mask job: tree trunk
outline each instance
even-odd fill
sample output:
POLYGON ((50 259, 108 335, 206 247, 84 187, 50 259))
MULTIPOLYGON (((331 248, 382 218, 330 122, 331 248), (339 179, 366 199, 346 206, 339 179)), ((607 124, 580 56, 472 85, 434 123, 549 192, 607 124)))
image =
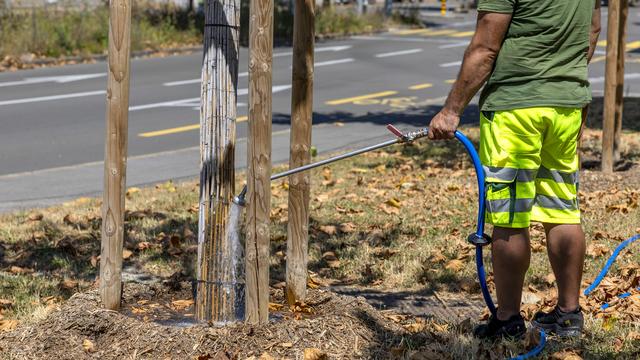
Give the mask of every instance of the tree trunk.
MULTIPOLYGON (((311 132, 312 127, 314 51, 314 0, 297 0, 294 27, 292 77, 291 137, 290 146, 290 170, 310 163, 311 132)), ((297 301, 304 301, 306 295, 308 251, 309 204, 310 196, 310 176, 308 171, 293 175, 289 177, 288 228, 286 274, 286 293, 288 302, 291 306, 297 301)))
POLYGON ((234 195, 235 171, 234 153, 235 148, 237 83, 238 73, 239 0, 205 0, 204 54, 202 66, 200 130, 200 147, 201 151, 199 216, 196 315, 198 320, 216 323, 224 323, 244 320, 244 283, 236 271, 235 263, 239 260, 234 257, 234 245, 226 232, 228 220, 230 202, 234 195))
POLYGON ((249 106, 248 129, 247 211, 246 246, 247 322, 252 323, 266 323, 268 319, 269 287, 269 219, 271 203, 270 196, 271 154, 272 90, 273 17, 274 5, 273 0, 250 0, 249 61, 249 106))
POLYGON ((104 185, 102 217, 100 276, 100 289, 102 302, 106 309, 119 310, 122 289, 121 278, 124 231, 124 223, 128 119, 130 72, 130 49, 131 5, 130 0, 111 0, 110 7, 108 65, 108 77, 105 146, 104 177, 104 185))

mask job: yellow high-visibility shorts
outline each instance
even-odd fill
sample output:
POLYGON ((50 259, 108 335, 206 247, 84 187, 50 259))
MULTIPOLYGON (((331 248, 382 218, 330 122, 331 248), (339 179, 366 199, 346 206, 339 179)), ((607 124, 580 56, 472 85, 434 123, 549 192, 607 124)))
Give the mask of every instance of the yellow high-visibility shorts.
POLYGON ((480 148, 480 156, 486 175, 486 221, 495 226, 514 228, 522 228, 529 227, 531 221, 559 224, 580 224, 580 212, 577 199, 579 160, 577 154, 577 145, 582 118, 580 108, 538 107, 530 108, 490 112, 482 111, 480 118, 481 133, 480 148))

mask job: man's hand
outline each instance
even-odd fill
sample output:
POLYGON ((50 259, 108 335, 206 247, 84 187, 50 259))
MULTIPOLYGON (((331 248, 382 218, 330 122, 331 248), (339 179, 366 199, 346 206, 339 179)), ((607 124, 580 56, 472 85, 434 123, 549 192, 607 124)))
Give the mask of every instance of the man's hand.
POLYGON ((452 139, 459 124, 460 118, 458 114, 449 110, 443 109, 436 115, 432 119, 429 126, 428 137, 429 139, 434 140, 452 139))

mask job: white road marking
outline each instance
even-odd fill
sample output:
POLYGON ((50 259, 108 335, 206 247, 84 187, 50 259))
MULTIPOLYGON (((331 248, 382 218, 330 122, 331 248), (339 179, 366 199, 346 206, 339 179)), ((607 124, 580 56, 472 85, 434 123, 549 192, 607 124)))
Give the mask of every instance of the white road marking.
POLYGON ((18 99, 12 100, 0 101, 0 106, 20 104, 39 102, 50 101, 72 98, 84 97, 91 96, 102 95, 106 94, 106 90, 96 90, 98 91, 81 92, 77 93, 73 93, 61 95, 57 95, 37 97, 18 99))
POLYGON ((37 77, 33 77, 25 78, 22 80, 16 81, 4 82, 0 83, 0 87, 4 87, 24 85, 43 83, 49 82, 62 83, 66 83, 89 79, 103 77, 107 75, 106 73, 97 73, 93 74, 89 74, 69 75, 59 76, 37 77))
POLYGON ((338 64, 349 63, 355 61, 353 58, 346 58, 344 59, 333 60, 327 61, 314 63, 314 67, 318 67, 334 65, 338 64))
POLYGON ((457 61, 453 62, 445 63, 438 65, 441 67, 449 67, 460 66, 462 63, 462 61, 457 61))
MULTIPOLYGON (((339 46, 331 46, 315 48, 314 52, 326 52, 331 51, 336 52, 346 50, 352 48, 352 45, 343 45, 339 46)), ((290 56, 294 53, 291 51, 287 52, 285 52, 273 54, 274 58, 286 56, 290 56)))
MULTIPOLYGON (((163 83, 163 86, 171 87, 172 86, 178 86, 190 84, 194 84, 195 83, 200 84, 201 80, 200 78, 196 78, 198 79, 193 79, 180 81, 176 81, 163 83)), ((244 77, 248 76, 248 72, 245 72, 238 74, 238 77, 244 77)))
MULTIPOLYGON (((166 107, 190 107, 198 110, 200 105, 200 97, 194 97, 196 98, 191 98, 169 101, 133 106, 129 107, 129 111, 137 111, 155 108, 166 107)), ((272 86, 272 93, 276 93, 290 89, 292 85, 281 85, 277 86, 272 86)), ((248 89, 246 88, 236 90, 238 96, 243 96, 248 94, 248 89)))
POLYGON ((457 42, 449 44, 442 45, 437 48, 441 49, 453 48, 458 47, 466 46, 470 43, 468 41, 464 41, 462 42, 457 42))
MULTIPOLYGON (((627 80, 631 80, 640 79, 640 73, 631 73, 629 74, 625 74, 624 79, 627 80)), ((602 83, 605 81, 605 77, 601 76, 602 77, 597 77, 589 78, 589 82, 592 84, 602 83)))
POLYGON ((377 54, 374 56, 377 58, 383 58, 397 56, 413 54, 422 52, 424 50, 422 49, 408 49, 410 50, 405 50, 392 52, 377 54))
POLYGON ((394 36, 353 36, 352 39, 361 40, 383 41, 406 42, 411 42, 434 43, 449 43, 452 41, 449 39, 445 39, 423 38, 412 37, 394 36))
POLYGON ((604 50, 595 50, 594 53, 594 55, 606 55, 606 51, 604 50))

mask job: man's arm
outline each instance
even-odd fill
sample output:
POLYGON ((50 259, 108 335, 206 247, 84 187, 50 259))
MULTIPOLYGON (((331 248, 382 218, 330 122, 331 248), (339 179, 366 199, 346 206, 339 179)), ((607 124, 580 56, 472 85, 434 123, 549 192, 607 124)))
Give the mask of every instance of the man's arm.
MULTIPOLYGON (((593 11, 592 18, 590 34, 588 54, 587 57, 588 62, 589 64, 595 51, 601 30, 601 7, 600 0, 595 0, 595 7, 593 11)), ((589 104, 588 104, 582 108, 582 121, 581 128, 579 134, 578 139, 581 140, 584 129, 586 122, 589 110, 589 104)))
POLYGON ((508 29, 512 15, 504 13, 479 12, 475 34, 465 52, 461 68, 456 81, 453 85, 443 108, 431 121, 428 135, 430 139, 448 139, 453 138, 460 120, 460 116, 469 102, 486 81, 490 75, 508 29))
POLYGON ((595 0, 595 7, 593 11, 592 18, 590 34, 590 38, 588 54, 588 62, 590 62, 595 51, 601 29, 601 7, 600 0, 595 0))

